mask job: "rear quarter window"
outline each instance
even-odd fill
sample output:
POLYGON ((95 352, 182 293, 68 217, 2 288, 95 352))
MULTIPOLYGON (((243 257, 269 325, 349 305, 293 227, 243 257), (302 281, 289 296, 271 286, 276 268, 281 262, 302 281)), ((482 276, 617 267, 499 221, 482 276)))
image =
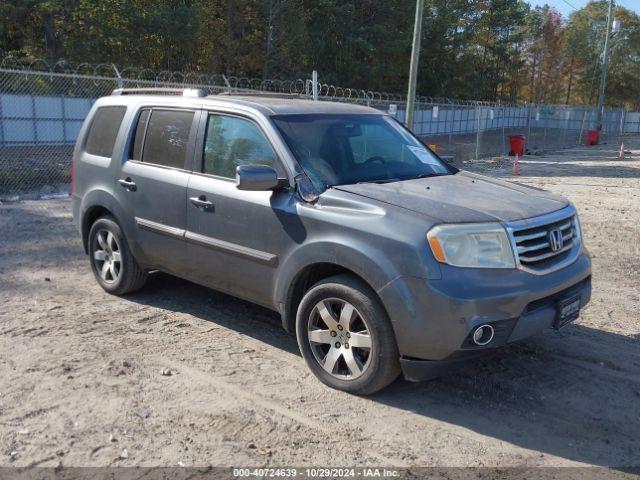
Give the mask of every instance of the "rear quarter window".
POLYGON ((104 157, 111 157, 115 141, 120 127, 126 111, 126 107, 122 106, 115 106, 111 107, 102 107, 98 108, 91 123, 85 145, 85 150, 88 154, 104 157))

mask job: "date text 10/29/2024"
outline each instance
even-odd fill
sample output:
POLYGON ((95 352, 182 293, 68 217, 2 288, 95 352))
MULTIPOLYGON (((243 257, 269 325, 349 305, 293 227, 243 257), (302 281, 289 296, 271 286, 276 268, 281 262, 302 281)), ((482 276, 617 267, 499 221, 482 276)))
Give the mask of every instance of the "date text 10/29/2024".
POLYGON ((236 478, 304 478, 396 478, 400 477, 400 471, 395 469, 377 468, 305 468, 298 469, 296 468, 233 468, 233 476, 236 478))

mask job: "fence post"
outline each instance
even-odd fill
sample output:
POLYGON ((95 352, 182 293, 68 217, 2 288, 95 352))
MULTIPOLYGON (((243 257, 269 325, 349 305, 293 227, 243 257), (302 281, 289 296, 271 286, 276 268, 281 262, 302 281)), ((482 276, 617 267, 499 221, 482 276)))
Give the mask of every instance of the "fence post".
POLYGON ((225 75, 224 74, 222 75, 223 81, 224 81, 227 88, 227 93, 231 93, 231 87, 230 83, 225 75))
POLYGON ((452 112, 451 119, 451 123, 450 127, 448 127, 449 132, 448 139, 448 150, 450 155, 454 155, 454 153, 452 145, 452 139, 453 131, 455 128, 455 117, 456 111, 452 109, 451 114, 452 112))
POLYGON ((570 114, 570 110, 567 109, 565 112, 564 127, 562 130, 562 135, 561 148, 565 148, 566 142, 566 135, 568 127, 570 114))
POLYGON ((0 146, 4 146, 5 142, 4 127, 4 118, 2 105, 2 101, 0 101, 0 146))
POLYGON ((578 145, 580 145, 582 141, 582 137, 584 129, 584 124, 586 119, 587 111, 585 108, 583 115, 583 119, 582 122, 578 139, 578 145))
POLYGON ((527 142, 531 142, 531 120, 532 106, 530 105, 526 108, 528 108, 527 128, 527 142))
POLYGON ((36 113, 35 95, 30 95, 31 112, 32 130, 34 140, 36 143, 39 141, 38 130, 38 123, 36 113))
POLYGON ((312 97, 314 101, 318 101, 318 72, 315 70, 313 70, 312 75, 312 97))
POLYGON ((119 71, 115 65, 115 64, 112 63, 111 65, 115 72, 117 77, 117 87, 119 88, 123 88, 123 80, 119 71))
POLYGON ((502 148, 501 155, 504 156, 506 155, 505 131, 506 116, 505 112, 505 108, 503 106, 501 114, 502 132, 502 148))
POLYGON ((475 160, 477 161, 479 157, 479 153, 480 131, 480 107, 476 105, 476 118, 477 126, 476 137, 475 156, 475 160))

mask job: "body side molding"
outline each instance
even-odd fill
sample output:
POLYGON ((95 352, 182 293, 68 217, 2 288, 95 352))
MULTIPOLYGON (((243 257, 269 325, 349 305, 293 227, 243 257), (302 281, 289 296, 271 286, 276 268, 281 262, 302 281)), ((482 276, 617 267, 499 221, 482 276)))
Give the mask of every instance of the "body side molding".
POLYGON ((233 243, 200 234, 138 217, 134 217, 137 226, 142 229, 169 236, 174 238, 183 239, 190 243, 210 248, 253 260, 254 261, 276 267, 278 259, 277 255, 272 254, 233 243))
POLYGON ((135 221, 137 226, 142 229, 162 234, 179 239, 183 239, 185 235, 185 230, 149 220, 138 217, 135 217, 135 221))
POLYGON ((188 242, 228 253, 234 255, 250 259, 254 261, 276 267, 278 259, 277 255, 272 254, 233 243, 198 234, 190 231, 185 231, 185 240, 188 242))

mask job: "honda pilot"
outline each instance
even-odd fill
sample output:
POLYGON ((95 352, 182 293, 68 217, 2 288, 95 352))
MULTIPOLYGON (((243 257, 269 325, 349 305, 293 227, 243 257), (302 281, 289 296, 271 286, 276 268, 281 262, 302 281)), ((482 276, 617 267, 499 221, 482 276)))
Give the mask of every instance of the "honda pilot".
POLYGON ((397 120, 382 112, 365 106, 269 96, 205 95, 201 90, 169 91, 125 89, 96 101, 81 130, 74 153, 72 179, 73 215, 97 282, 110 294, 124 295, 142 288, 150 271, 162 271, 272 309, 280 314, 284 329, 295 334, 306 365, 318 379, 331 387, 357 394, 370 394, 390 384, 401 373, 409 380, 430 379, 456 365, 550 328, 560 329, 575 319, 591 297, 591 263, 583 243, 577 211, 568 200, 541 190, 462 171, 443 161, 397 120))

